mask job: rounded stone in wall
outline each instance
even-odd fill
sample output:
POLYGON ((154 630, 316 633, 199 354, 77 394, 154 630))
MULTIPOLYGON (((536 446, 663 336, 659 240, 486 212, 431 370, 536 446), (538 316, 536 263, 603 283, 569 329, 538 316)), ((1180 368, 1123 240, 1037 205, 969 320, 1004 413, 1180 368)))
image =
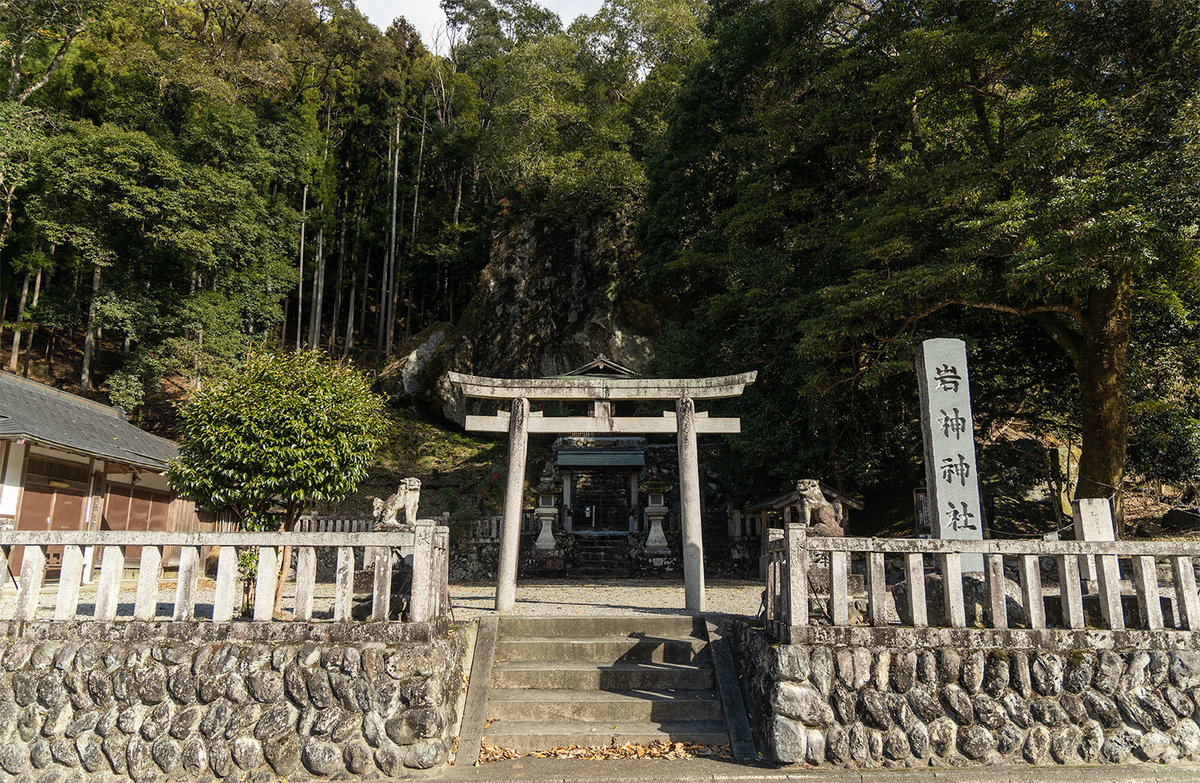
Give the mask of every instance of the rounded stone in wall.
POLYGON ((849 740, 848 732, 840 725, 835 723, 829 727, 826 733, 826 757, 832 764, 843 765, 850 761, 849 740))
POLYGON ((976 720, 989 729, 996 730, 1008 722, 1006 712, 1003 705, 985 693, 977 693, 972 700, 972 706, 976 720))
POLYGON ((940 718, 944 717, 945 713, 941 705, 933 693, 924 688, 919 687, 912 690, 908 693, 909 705, 917 716, 926 723, 930 723, 940 718))
POLYGON ((49 641, 43 641, 36 645, 31 655, 29 664, 32 668, 40 670, 46 669, 52 666, 54 658, 57 653, 59 646, 59 642, 49 641))
POLYGON ((102 749, 113 772, 119 775, 125 775, 127 771, 127 751, 129 739, 122 735, 114 733, 103 740, 102 749))
POLYGON ((1106 738, 1101 749, 1101 757, 1108 763, 1118 764, 1126 762, 1130 756, 1137 741, 1136 737, 1127 731, 1120 731, 1106 738))
POLYGON ((1087 712, 1082 700, 1079 696, 1069 692, 1063 692, 1058 698, 1058 702, 1070 722, 1078 725, 1084 723, 1087 719, 1087 712))
POLYGON ((1024 734, 1011 723, 1006 723, 995 732, 997 740, 997 752, 1004 756, 1010 755, 1021 748, 1025 739, 1024 734))
POLYGON ((875 729, 886 731, 892 727, 892 723, 886 701, 882 693, 872 689, 863 689, 859 695, 859 700, 863 722, 868 726, 875 729))
POLYGON ((931 748, 936 755, 943 757, 954 755, 957 738, 957 725, 948 718, 943 717, 933 721, 928 725, 931 748))
POLYGON ((197 683, 189 667, 180 666, 174 669, 169 676, 167 682, 167 688, 171 696, 184 705, 194 704, 197 700, 197 683))
POLYGON ((52 740, 50 745, 52 757, 57 764, 64 766, 75 767, 78 763, 78 758, 74 740, 61 736, 52 740))
POLYGON ((66 671, 70 670, 72 664, 76 653, 83 644, 79 641, 70 641, 61 646, 54 658, 53 666, 60 671, 66 671))
POLYGON ((185 742, 182 749, 181 762, 184 772, 195 779, 206 773, 208 766, 208 755, 204 743, 197 738, 185 742))
POLYGON ((375 765, 386 778, 399 778, 405 776, 402 751, 390 742, 385 739, 374 754, 375 765))
MULTIPOLYGON (((807 749, 807 732, 803 724, 784 715, 776 714, 773 719, 771 734, 775 760, 780 763, 800 763, 805 760, 807 749)), ((402 745, 408 743, 396 743, 402 745)))
POLYGON ((957 748, 967 758, 978 761, 985 759, 998 746, 995 737, 986 727, 976 724, 964 728, 959 731, 957 742, 957 748))
POLYGON ((444 761, 446 757, 445 747, 441 740, 436 738, 421 739, 408 748, 403 759, 404 766, 411 769, 424 770, 431 769, 444 761))
POLYGON ((341 767, 341 753, 334 745, 311 736, 305 744, 302 751, 301 758, 304 765, 311 773, 322 777, 331 775, 341 767))
POLYGON ((1041 699, 1036 699, 1029 705, 1034 718, 1039 722, 1051 728, 1055 728, 1068 722, 1067 712, 1059 704, 1057 698, 1049 697, 1041 699))
POLYGON ((1081 694, 1086 688, 1090 686, 1095 674, 1095 654, 1088 651, 1074 650, 1067 656, 1067 665, 1063 684, 1066 691, 1076 694, 1081 694))
POLYGON ((235 767, 229 745, 222 741, 213 741, 207 746, 209 766, 215 776, 219 778, 225 778, 234 771, 235 767))
POLYGON ((331 733, 330 737, 333 742, 340 744, 358 734, 363 724, 363 720, 362 715, 354 712, 343 717, 334 727, 331 733))
POLYGON ((1168 705, 1166 701, 1153 691, 1147 688, 1139 688, 1134 690, 1133 694, 1139 705, 1149 716, 1156 728, 1166 731, 1172 730, 1178 722, 1178 717, 1173 709, 1168 705))
POLYGON ((1200 755, 1200 729, 1194 721, 1189 718, 1185 718, 1179 722, 1171 736, 1174 743, 1182 758, 1193 759, 1200 755))
POLYGON ((941 693, 941 701, 946 710, 946 714, 960 724, 965 726, 973 724, 975 720, 974 711, 970 698, 963 689, 956 685, 951 684, 944 687, 941 693))
POLYGON ((937 653, 937 673, 939 681, 944 684, 956 683, 961 675, 962 663, 962 657, 956 650, 949 648, 940 648, 937 653))
POLYGON ((1084 704, 1089 714, 1105 728, 1110 729, 1116 729, 1124 724, 1115 701, 1108 696, 1098 691, 1088 691, 1084 697, 1084 704))
POLYGON ((89 773, 95 773, 108 767, 107 761, 104 755, 100 740, 93 733, 88 732, 78 736, 75 741, 75 747, 82 768, 89 773))
POLYGON ((806 752, 805 759, 808 764, 815 766, 821 765, 824 761, 826 752, 825 745, 825 734, 821 729, 815 728, 809 728, 806 732, 806 752))
POLYGON ((911 757, 911 748, 906 734, 900 727, 893 727, 885 733, 882 739, 882 753, 885 758, 895 761, 901 761, 911 757))
POLYGON ((1097 690, 1105 694, 1111 695, 1116 691, 1121 677, 1124 672, 1124 663, 1120 655, 1109 650, 1102 650, 1098 652, 1097 666, 1092 685, 1097 690))
POLYGON ((864 761, 870 757, 869 738, 869 732, 863 724, 859 723, 855 723, 851 728, 849 732, 849 753, 852 760, 860 762, 864 761))
POLYGON ((30 759, 33 766, 38 769, 44 769, 50 766, 53 762, 53 757, 51 753, 49 742, 43 738, 39 738, 33 742, 30 748, 30 759))
POLYGON ((1072 724, 1067 724, 1052 732, 1050 743, 1050 752, 1055 761, 1061 764, 1075 764, 1079 762, 1079 748, 1083 735, 1079 728, 1072 724))
POLYGON ((209 707, 207 713, 202 720, 199 727, 201 734, 210 739, 222 736, 232 715, 232 708, 226 701, 219 701, 209 707))
POLYGON ((0 768, 9 774, 16 775, 25 769, 29 764, 29 755, 22 743, 8 742, 0 746, 0 768))
POLYGON ((302 748, 302 740, 297 734, 289 734, 288 735, 264 741, 263 746, 263 755, 267 762, 277 775, 284 778, 288 777, 299 768, 302 748))
POLYGON ((858 700, 855 692, 839 684, 834 686, 829 698, 833 704, 833 708, 837 721, 845 725, 850 725, 857 721, 858 700))
POLYGON ((227 700, 236 705, 243 705, 249 702, 251 698, 243 676, 237 672, 230 672, 224 676, 225 688, 224 696, 227 700))
POLYGON ((1028 702, 1016 692, 1009 692, 1002 697, 1001 702, 1004 706, 1010 720, 1019 727, 1023 729, 1031 727, 1035 722, 1028 702))
POLYGON ((1168 752, 1174 750, 1172 740, 1160 732, 1152 731, 1138 738, 1134 746, 1134 750, 1139 758, 1151 761, 1161 760, 1168 752))
POLYGON ((1171 685, 1167 685, 1162 690, 1162 695, 1164 699, 1174 712, 1181 718, 1192 716, 1195 712, 1196 708, 1195 703, 1188 695, 1179 689, 1171 685))
POLYGON ((135 780, 140 780, 152 774, 156 766, 152 756, 150 743, 135 737, 130 740, 126 750, 127 775, 135 780))
POLYGON ((372 762, 372 754, 370 748, 361 740, 355 740, 346 744, 343 750, 343 762, 349 772, 355 775, 361 775, 369 769, 372 762))
POLYGON ((1092 720, 1087 722, 1082 729, 1082 737, 1079 749, 1079 755, 1082 762, 1087 763, 1094 763, 1099 759, 1105 740, 1104 728, 1096 721, 1092 720))
POLYGON ((918 658, 916 651, 908 650, 893 656, 890 678, 890 684, 893 691, 900 694, 906 694, 916 683, 917 664, 918 658))
POLYGON ((809 654, 810 672, 810 681, 820 694, 827 697, 832 689, 833 675, 833 656, 831 651, 828 647, 820 646, 812 649, 809 654))
POLYGON ((927 758, 931 749, 929 731, 925 724, 918 722, 912 725, 909 729, 906 736, 909 744, 911 754, 915 757, 921 759, 927 758))
POLYGON ((175 771, 182 763, 182 747, 179 742, 167 735, 163 735, 151 745, 151 757, 163 772, 169 774, 175 771))
POLYGON ((259 741, 249 736, 240 736, 233 741, 231 752, 236 765, 247 772, 261 766, 264 760, 263 750, 259 741))
POLYGON ((984 651, 975 651, 968 654, 963 660, 960 681, 963 688, 971 695, 979 693, 982 689, 986 668, 986 660, 984 651))

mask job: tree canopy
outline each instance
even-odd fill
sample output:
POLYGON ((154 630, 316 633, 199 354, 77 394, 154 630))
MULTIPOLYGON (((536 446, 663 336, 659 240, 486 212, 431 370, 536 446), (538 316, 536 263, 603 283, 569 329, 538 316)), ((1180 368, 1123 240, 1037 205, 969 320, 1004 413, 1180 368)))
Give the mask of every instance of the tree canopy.
POLYGON ((369 381, 355 369, 328 363, 318 351, 279 354, 253 352, 240 372, 193 395, 180 409, 180 454, 168 473, 172 486, 183 495, 213 510, 230 509, 248 530, 290 528, 302 509, 313 503, 335 501, 347 496, 366 475, 371 458, 380 444, 385 421, 382 416, 383 399, 371 391, 369 381))
POLYGON ((807 429, 851 478, 864 479, 860 448, 842 441, 863 436, 862 416, 901 422, 912 403, 879 383, 910 368, 913 344, 922 337, 958 333, 1006 358, 987 371, 1014 386, 1050 392, 1063 355, 1069 360, 1083 447, 1079 496, 1119 496, 1126 456, 1132 335, 1139 318, 1150 313, 1191 326, 1196 289, 1197 93, 1200 77, 1200 9, 1188 3, 961 3, 735 2, 719 3, 711 18, 712 52, 684 81, 664 152, 651 167, 649 206, 642 227, 648 283, 673 306, 681 340, 702 346, 703 361, 770 366, 763 393, 788 398, 787 386, 810 393, 804 401, 764 400, 763 418, 807 429), (1018 318, 1024 339, 1002 346, 996 331, 1013 329, 987 312, 1018 318))

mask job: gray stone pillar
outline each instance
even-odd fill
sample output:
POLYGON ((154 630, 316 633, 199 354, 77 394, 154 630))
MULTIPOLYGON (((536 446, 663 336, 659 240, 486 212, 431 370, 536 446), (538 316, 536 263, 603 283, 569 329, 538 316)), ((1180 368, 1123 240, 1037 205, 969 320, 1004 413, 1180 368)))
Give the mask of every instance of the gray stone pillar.
POLYGON ((680 476, 680 500, 682 529, 685 590, 685 606, 688 611, 701 612, 705 610, 704 566, 700 490, 694 402, 689 396, 677 400, 678 460, 680 476))
POLYGON ((529 403, 527 398, 515 398, 512 403, 509 425, 509 454, 501 536, 501 541, 495 609, 499 612, 509 611, 514 605, 518 558, 528 434, 529 403))

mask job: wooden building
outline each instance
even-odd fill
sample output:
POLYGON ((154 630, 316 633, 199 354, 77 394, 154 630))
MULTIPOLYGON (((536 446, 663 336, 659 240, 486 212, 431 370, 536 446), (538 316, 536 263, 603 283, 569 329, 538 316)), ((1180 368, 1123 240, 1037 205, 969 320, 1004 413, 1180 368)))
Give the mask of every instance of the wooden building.
MULTIPOLYGON (((173 442, 146 432, 128 422, 121 410, 0 371, 0 529, 43 530, 195 530, 198 524, 194 504, 176 496, 166 480, 165 471, 178 450, 173 442)), ((93 552, 85 561, 85 581, 90 578, 93 552)), ((138 552, 129 551, 126 562, 136 568, 138 552)), ((13 552, 12 572, 19 568, 20 552, 13 552)), ((177 553, 165 552, 164 565, 173 562, 177 553)), ((52 553, 47 567, 56 569, 56 559, 52 553)))

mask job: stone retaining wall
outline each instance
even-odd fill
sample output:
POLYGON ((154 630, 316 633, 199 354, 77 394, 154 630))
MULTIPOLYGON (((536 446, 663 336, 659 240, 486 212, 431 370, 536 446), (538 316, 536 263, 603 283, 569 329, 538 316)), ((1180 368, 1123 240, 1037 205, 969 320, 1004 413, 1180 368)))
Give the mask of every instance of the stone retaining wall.
POLYGON ((766 756, 775 762, 856 767, 960 766, 1001 763, 1056 764, 1120 764, 1138 760, 1165 763, 1200 758, 1200 651, 1147 649, 1020 649, 986 645, 925 647, 801 644, 776 646, 761 629, 740 623, 735 632, 758 741, 766 756))
MULTIPOLYGON (((259 641, 228 629, 221 641, 209 633, 189 639, 158 634, 128 631, 138 623, 123 623, 119 640, 74 640, 23 638, 0 641, 0 773, 41 780, 45 770, 112 773, 137 780, 242 776, 244 780, 272 779, 404 777, 445 764, 461 682, 465 631, 442 623, 402 634, 389 634, 391 640, 259 641), (394 641, 398 637, 427 637, 428 641, 394 641)), ((43 629, 40 636, 62 636, 43 629)))

